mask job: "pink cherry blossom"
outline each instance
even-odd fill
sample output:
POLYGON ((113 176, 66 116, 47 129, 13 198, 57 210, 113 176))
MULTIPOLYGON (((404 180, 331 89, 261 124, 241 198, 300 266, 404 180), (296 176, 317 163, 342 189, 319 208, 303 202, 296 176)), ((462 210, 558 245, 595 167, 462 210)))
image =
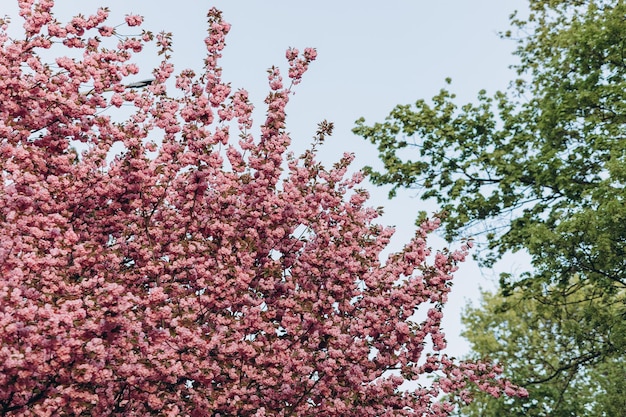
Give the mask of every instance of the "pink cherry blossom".
MULTIPOLYGON (((437 218, 424 222, 402 250, 380 260, 394 230, 375 223, 379 212, 367 206, 368 193, 359 188, 363 174, 349 174, 354 155, 345 153, 331 169, 316 161, 315 149, 332 131, 332 123, 320 122, 316 145, 299 156, 290 154, 285 112, 293 90, 318 54, 313 48, 286 52, 290 86, 284 86, 279 67, 270 68, 266 115, 258 137, 251 135, 253 106, 246 91, 223 83, 218 62, 230 27, 216 9, 210 9, 204 68, 176 73, 170 60, 171 36, 165 33, 118 39, 105 9, 64 22, 55 20, 52 1, 20 0, 19 7, 26 31, 25 39, 10 39, 3 24, 0 34, 0 168, 3 189, 0 195, 0 414, 8 416, 100 415, 229 416, 448 416, 454 409, 454 397, 469 403, 472 385, 493 395, 525 395, 524 391, 500 378, 501 367, 483 362, 459 362, 445 355, 446 338, 441 328, 442 312, 458 264, 466 257, 471 241, 457 251, 431 253, 426 240, 439 223, 437 218), (142 88, 126 88, 137 80, 128 76, 151 72, 131 63, 147 42, 154 42, 162 60, 152 72, 154 80, 142 88), (399 389, 407 380, 415 383, 410 390, 399 389), (423 375, 438 377, 426 384, 423 375), (44 60, 55 55, 54 65, 44 60)), ((127 26, 142 25, 142 17, 126 15, 127 26)))
POLYGON ((143 17, 138 15, 126 15, 125 17, 125 21, 128 26, 137 26, 141 25, 143 21, 143 17))

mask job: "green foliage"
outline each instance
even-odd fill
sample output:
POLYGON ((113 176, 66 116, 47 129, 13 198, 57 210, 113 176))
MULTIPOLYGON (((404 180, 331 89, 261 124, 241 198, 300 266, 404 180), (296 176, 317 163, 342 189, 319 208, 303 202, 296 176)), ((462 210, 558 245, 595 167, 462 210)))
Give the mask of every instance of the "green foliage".
POLYGON ((470 342, 475 355, 486 356, 505 365, 505 374, 515 382, 523 385, 529 392, 529 399, 503 398, 495 399, 476 392, 476 402, 461 409, 464 416, 498 417, 503 415, 516 416, 621 416, 626 405, 626 360, 616 346, 622 345, 626 327, 622 315, 625 292, 618 297, 608 297, 596 288, 574 279, 575 283, 571 288, 549 288, 550 304, 545 304, 546 298, 532 298, 518 289, 508 297, 485 292, 480 306, 466 308, 462 319, 467 329, 463 334, 470 342))
POLYGON ((534 269, 519 276, 501 275, 501 295, 507 299, 486 298, 483 309, 470 309, 466 318, 475 352, 513 364, 508 374, 531 391, 531 402, 524 405, 516 400, 478 401, 471 414, 479 416, 503 415, 510 405, 518 415, 623 415, 626 345, 626 300, 626 62, 626 2, 619 0, 530 0, 528 17, 511 16, 512 28, 501 36, 517 40, 517 79, 512 80, 508 90, 490 95, 481 90, 475 102, 459 106, 450 90, 444 88, 431 101, 419 100, 413 105, 397 105, 384 122, 368 125, 364 119, 358 120, 354 132, 376 145, 385 170, 366 169, 375 184, 393 184, 392 195, 400 188, 418 189, 423 199, 435 199, 445 214, 445 237, 449 240, 474 235, 482 249, 477 256, 485 266, 491 266, 507 252, 523 250, 530 254, 534 269))
POLYGON ((398 105, 384 122, 368 126, 360 118, 354 132, 377 145, 385 169, 382 173, 366 168, 375 184, 393 184, 392 196, 400 188, 419 188, 423 199, 435 199, 447 214, 446 237, 451 240, 461 234, 484 232, 490 251, 481 260, 488 265, 507 251, 525 249, 532 255, 536 266, 558 280, 576 270, 595 280, 625 284, 623 273, 625 269, 623 215, 626 150, 625 67, 626 7, 622 2, 578 1, 531 1, 532 15, 525 21, 513 18, 514 27, 531 34, 521 39, 517 54, 521 61, 518 67, 520 76, 508 93, 498 92, 491 97, 481 90, 475 104, 455 105, 455 95, 444 89, 428 103, 421 99, 413 105, 398 105), (607 251, 615 255, 609 259, 601 255, 607 251))

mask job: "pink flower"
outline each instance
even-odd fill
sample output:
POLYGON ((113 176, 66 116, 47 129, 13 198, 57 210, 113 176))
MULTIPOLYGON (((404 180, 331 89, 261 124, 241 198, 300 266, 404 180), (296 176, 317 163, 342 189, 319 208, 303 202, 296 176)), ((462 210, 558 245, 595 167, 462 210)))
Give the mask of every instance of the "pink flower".
MULTIPOLYGON (((287 410, 294 415, 324 415, 369 416, 401 412, 445 417, 454 407, 440 398, 447 392, 469 401, 468 384, 495 395, 525 395, 525 391, 500 378, 501 367, 483 362, 455 361, 442 353, 426 355, 425 350, 443 351, 446 344, 441 322, 452 273, 469 248, 430 255, 427 235, 438 227, 438 219, 424 222, 403 249, 382 260, 394 231, 377 223, 380 211, 368 206, 368 193, 358 188, 363 174, 349 175, 354 155, 346 152, 332 168, 318 162, 315 146, 297 156, 291 153, 286 113, 291 95, 317 54, 314 48, 286 50, 290 86, 285 87, 278 67, 269 69, 264 123, 253 128, 253 107, 246 90, 233 90, 223 79, 219 61, 229 27, 217 9, 210 9, 206 54, 198 69, 175 74, 176 84, 166 82, 174 74, 169 33, 156 34, 157 52, 162 57, 147 88, 125 88, 128 74, 149 74, 149 69, 140 69, 131 59, 153 35, 122 37, 117 48, 107 49, 81 33, 96 28, 102 36, 114 35, 104 8, 88 18, 77 16, 63 29, 54 22, 51 0, 21 0, 20 13, 26 20, 27 39, 1 38, 0 76, 0 162, 3 188, 0 197, 0 394, 4 407, 25 415, 108 415, 113 410, 136 415, 200 415, 204 414, 274 416, 287 410), (52 47, 46 32, 76 52, 70 57, 56 57, 57 71, 36 50, 52 47), (409 394, 398 389, 406 380, 434 373, 440 380, 409 394), (421 322, 412 313, 426 310, 421 322)), ((331 122, 318 126, 318 142, 331 133, 331 122)), ((127 15, 128 26, 141 25, 141 16, 127 15)))
POLYGON ((126 15, 125 17, 125 21, 127 25, 132 27, 141 25, 143 21, 143 17, 139 15, 126 15))
POLYGON ((113 27, 107 26, 101 26, 97 28, 101 36, 107 37, 111 36, 115 33, 115 29, 113 27))

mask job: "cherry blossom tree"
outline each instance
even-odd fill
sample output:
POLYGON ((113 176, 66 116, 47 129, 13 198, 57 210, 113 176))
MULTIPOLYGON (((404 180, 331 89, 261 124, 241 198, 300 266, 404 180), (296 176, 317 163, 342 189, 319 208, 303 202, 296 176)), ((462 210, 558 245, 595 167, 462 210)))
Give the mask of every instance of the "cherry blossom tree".
MULTIPOLYGON (((313 147, 298 157, 288 152, 290 141, 285 125, 285 107, 292 91, 316 56, 315 49, 287 50, 288 80, 283 79, 279 68, 270 68, 266 119, 254 138, 251 104, 245 90, 233 90, 222 78, 218 62, 230 26, 214 8, 208 12, 207 54, 201 75, 186 69, 174 76, 169 34, 144 31, 138 36, 121 36, 119 27, 107 26, 108 9, 62 23, 53 16, 53 0, 19 0, 24 38, 10 39, 5 20, 0 33, 0 155, 0 414, 5 416, 154 415, 179 416, 337 416, 448 415, 453 408, 450 396, 468 401, 471 384, 496 396, 525 394, 499 377, 500 367, 478 362, 458 362, 441 353, 446 344, 440 325, 452 275, 469 250, 431 253, 425 238, 439 224, 436 218, 422 224, 405 248, 382 261, 381 255, 394 231, 374 223, 379 212, 366 206, 367 193, 357 187, 363 176, 346 174, 353 156, 347 153, 329 170, 316 160, 315 148, 332 130, 331 122, 320 123, 313 147), (133 82, 140 68, 131 60, 146 44, 155 45, 163 59, 149 80, 133 82), (410 389, 400 389, 404 381, 414 381, 410 389)), ((138 30, 143 18, 129 14, 125 24, 138 30)))

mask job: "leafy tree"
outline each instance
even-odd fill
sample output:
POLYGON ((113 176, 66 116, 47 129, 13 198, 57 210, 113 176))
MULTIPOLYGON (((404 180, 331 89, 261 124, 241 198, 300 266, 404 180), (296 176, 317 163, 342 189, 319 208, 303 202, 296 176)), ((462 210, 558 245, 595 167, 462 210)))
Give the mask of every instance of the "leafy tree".
POLYGON ((356 133, 377 145, 386 170, 382 173, 368 169, 375 184, 395 184, 392 194, 399 187, 415 187, 423 190, 422 198, 435 198, 447 214, 446 231, 448 238, 453 238, 471 226, 488 220, 487 241, 497 256, 511 250, 527 249, 534 258, 536 266, 554 280, 569 280, 572 269, 607 287, 624 287, 624 193, 624 104, 626 67, 623 55, 626 22, 623 18, 626 7, 621 1, 531 0, 528 20, 512 19, 513 26, 530 34, 521 39, 517 54, 521 61, 517 68, 521 78, 515 81, 509 95, 499 92, 490 98, 481 90, 477 104, 466 104, 459 109, 454 103, 454 95, 444 89, 433 100, 432 105, 421 99, 414 105, 397 105, 385 122, 366 127, 364 119, 357 121, 356 133), (416 162, 404 157, 417 157, 416 162))
POLYGON ((464 335, 470 342, 475 356, 488 357, 492 360, 506 363, 505 375, 526 387, 529 393, 528 399, 499 398, 488 398, 479 393, 473 403, 463 408, 460 415, 485 417, 506 415, 519 416, 620 416, 626 408, 626 358, 618 355, 608 356, 601 361, 594 357, 602 348, 588 344, 603 345, 610 336, 623 338, 626 330, 623 320, 616 319, 626 294, 622 294, 620 298, 610 297, 600 291, 596 287, 577 281, 577 288, 555 293, 548 304, 542 299, 528 297, 523 290, 517 289, 508 298, 499 294, 483 293, 483 299, 479 307, 469 306, 464 312, 463 321, 466 326, 464 335), (607 335, 604 331, 610 322, 613 335, 607 335), (558 298, 558 308, 555 308, 554 300, 558 298), (596 352, 585 356, 582 352, 596 352), (583 314, 593 314, 589 318, 583 314), (586 326, 591 320, 592 326, 586 326))
POLYGON ((423 199, 435 198, 445 214, 445 234, 450 241, 461 235, 476 234, 483 250, 478 255, 483 264, 490 266, 507 252, 523 250, 530 254, 534 268, 521 276, 501 275, 501 290, 506 296, 520 289, 525 296, 552 305, 555 316, 561 316, 561 293, 591 286, 599 294, 580 304, 575 315, 581 320, 580 331, 571 327, 558 327, 566 341, 589 337, 575 352, 577 356, 566 355, 560 358, 569 365, 556 367, 563 376, 574 370, 588 374, 586 357, 594 358, 593 362, 623 358, 626 352, 626 342, 614 328, 619 323, 622 329, 626 310, 622 294, 626 289, 626 120, 626 18, 626 4, 622 1, 588 0, 529 0, 529 16, 524 19, 512 15, 513 30, 504 34, 505 39, 518 36, 518 78, 512 82, 509 90, 489 96, 481 90, 476 103, 457 106, 452 93, 444 89, 429 103, 421 99, 413 105, 398 105, 384 122, 368 126, 362 118, 353 131, 377 145, 385 169, 382 173, 367 168, 375 184, 393 184, 392 196, 399 187, 418 188, 423 199), (603 312, 610 315, 605 321, 596 321, 596 313, 604 308, 604 302, 616 306, 603 312), (605 335, 596 341, 595 334, 605 335))
MULTIPOLYGON (((315 49, 288 50, 289 86, 285 87, 278 67, 269 69, 268 111, 257 141, 250 133, 252 108, 245 90, 234 90, 222 80, 218 61, 230 27, 215 8, 208 13, 207 55, 200 76, 187 69, 175 76, 170 57, 170 35, 145 31, 139 36, 124 36, 107 23, 108 9, 62 23, 53 18, 53 1, 19 1, 25 34, 24 39, 9 39, 4 21, 0 35, 0 175, 0 414, 4 416, 64 415, 367 416, 417 415, 446 416, 454 405, 439 398, 444 391, 469 400, 468 388, 473 385, 494 395, 525 393, 498 377, 499 369, 478 361, 456 362, 441 353, 446 346, 440 324, 453 273, 467 251, 430 253, 425 240, 439 220, 425 221, 405 248, 382 262, 379 258, 394 230, 373 224, 379 212, 365 206, 367 194, 357 187, 363 175, 345 176, 353 156, 347 154, 330 170, 315 161, 315 146, 297 158, 287 152, 290 141, 285 125, 285 108, 292 90, 316 56, 315 49), (164 58, 149 80, 129 82, 140 70, 131 60, 150 41, 164 58), (439 375, 435 383, 420 386, 426 374, 439 375), (407 380, 417 381, 415 390, 398 389, 407 380), (45 61, 44 56, 55 56, 54 65, 45 61)), ((332 124, 323 122, 317 131, 315 145, 332 132, 332 124)), ((127 26, 140 26, 143 18, 129 14, 127 26)))

